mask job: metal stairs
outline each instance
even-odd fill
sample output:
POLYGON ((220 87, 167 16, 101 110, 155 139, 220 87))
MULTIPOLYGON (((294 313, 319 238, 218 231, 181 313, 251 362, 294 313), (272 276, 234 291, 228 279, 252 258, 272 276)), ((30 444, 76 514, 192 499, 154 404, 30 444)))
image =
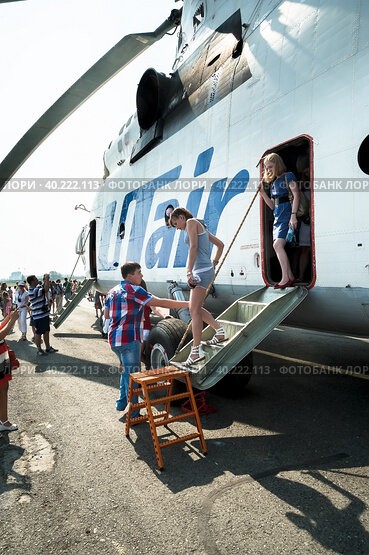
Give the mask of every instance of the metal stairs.
POLYGON ((82 283, 80 287, 77 291, 72 297, 72 298, 65 303, 61 311, 57 316, 53 323, 53 327, 57 328, 60 326, 76 307, 89 290, 95 281, 94 277, 89 279, 85 279, 82 283))
POLYGON ((188 343, 170 360, 170 364, 182 370, 189 370, 192 386, 203 391, 213 386, 233 368, 237 366, 253 349, 301 303, 308 293, 304 287, 297 287, 278 290, 268 287, 263 287, 237 300, 224 311, 217 319, 224 329, 228 340, 215 346, 208 346, 205 342, 213 337, 214 331, 208 326, 203 330, 201 346, 205 359, 190 367, 184 367, 182 363, 186 360, 190 353, 192 341, 188 343))

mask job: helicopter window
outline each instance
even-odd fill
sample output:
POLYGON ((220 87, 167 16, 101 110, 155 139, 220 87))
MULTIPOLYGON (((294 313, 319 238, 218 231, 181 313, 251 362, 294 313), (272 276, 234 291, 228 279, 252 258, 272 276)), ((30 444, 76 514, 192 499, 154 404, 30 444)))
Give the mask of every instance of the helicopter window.
POLYGON ((193 21, 193 25, 194 31, 196 31, 203 21, 204 17, 204 5, 202 2, 199 7, 197 9, 194 14, 193 21))
POLYGON ((369 175, 369 134, 363 141, 360 146, 358 153, 358 163, 360 168, 365 174, 369 175))
POLYGON ((85 250, 84 245, 85 245, 84 236, 85 232, 85 228, 83 228, 77 239, 75 247, 75 252, 80 255, 84 254, 85 250))
POLYGON ((123 240, 125 235, 125 223, 123 222, 121 222, 119 230, 119 236, 121 240, 123 240))

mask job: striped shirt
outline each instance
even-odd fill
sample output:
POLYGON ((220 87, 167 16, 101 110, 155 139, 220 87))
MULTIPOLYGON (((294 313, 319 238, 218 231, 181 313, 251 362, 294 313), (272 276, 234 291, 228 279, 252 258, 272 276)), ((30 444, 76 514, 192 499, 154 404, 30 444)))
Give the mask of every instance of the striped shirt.
POLYGON ((106 297, 104 308, 109 309, 109 316, 110 320, 108 338, 109 336, 109 342, 112 347, 122 346, 134 341, 142 341, 143 315, 144 314, 143 307, 153 298, 152 294, 148 292, 140 286, 136 286, 127 280, 123 280, 122 282, 110 291, 106 297))
POLYGON ((32 311, 32 316, 34 320, 40 319, 49 316, 49 310, 48 301, 45 296, 45 292, 43 286, 40 284, 35 287, 29 289, 28 293, 32 311))

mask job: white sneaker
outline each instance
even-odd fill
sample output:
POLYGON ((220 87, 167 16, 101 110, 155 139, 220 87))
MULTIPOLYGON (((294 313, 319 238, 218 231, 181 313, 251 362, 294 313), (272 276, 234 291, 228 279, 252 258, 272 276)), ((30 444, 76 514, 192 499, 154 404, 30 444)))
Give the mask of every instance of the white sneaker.
POLYGON ((3 431, 8 432, 17 430, 18 428, 16 424, 5 424, 10 421, 7 420, 5 421, 4 422, 0 420, 0 431, 3 431))

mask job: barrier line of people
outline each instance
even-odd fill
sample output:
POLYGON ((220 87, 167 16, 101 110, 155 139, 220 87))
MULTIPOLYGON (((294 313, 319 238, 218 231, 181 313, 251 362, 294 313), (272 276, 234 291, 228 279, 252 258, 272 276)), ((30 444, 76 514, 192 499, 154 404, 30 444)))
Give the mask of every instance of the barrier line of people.
POLYGON ((23 281, 18 284, 15 301, 10 300, 10 293, 8 289, 2 285, 1 298, 2 311, 4 318, 0 325, 0 432, 10 432, 17 429, 17 425, 10 421, 8 415, 8 395, 9 383, 12 379, 13 364, 10 350, 5 340, 13 331, 14 325, 18 321, 21 334, 20 341, 27 341, 27 313, 31 314, 30 321, 34 334, 33 341, 37 348, 37 357, 58 352, 58 349, 53 348, 50 344, 50 305, 49 301, 50 279, 49 274, 45 274, 42 282, 34 275, 27 276, 27 285, 23 281), (45 350, 41 347, 44 342, 45 350))

